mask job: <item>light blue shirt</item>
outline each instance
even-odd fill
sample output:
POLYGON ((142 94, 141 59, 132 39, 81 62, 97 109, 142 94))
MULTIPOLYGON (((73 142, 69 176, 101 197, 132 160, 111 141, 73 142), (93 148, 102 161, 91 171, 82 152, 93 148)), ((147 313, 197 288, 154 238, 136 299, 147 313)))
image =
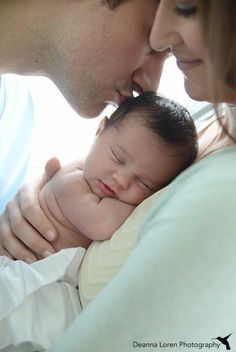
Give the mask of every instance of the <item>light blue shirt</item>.
POLYGON ((233 351, 236 351, 236 257, 235 253, 236 243, 235 217, 236 181, 236 146, 205 158, 189 168, 176 178, 155 202, 141 230, 138 243, 131 253, 127 261, 116 276, 84 310, 72 324, 62 338, 58 340, 50 352, 152 352, 170 352, 225 351, 224 346, 215 337, 224 337, 232 333, 228 341, 233 351))
POLYGON ((22 77, 8 74, 0 77, 0 212, 2 212, 6 204, 15 194, 24 181, 27 170, 31 143, 33 124, 33 105, 30 93, 22 77))

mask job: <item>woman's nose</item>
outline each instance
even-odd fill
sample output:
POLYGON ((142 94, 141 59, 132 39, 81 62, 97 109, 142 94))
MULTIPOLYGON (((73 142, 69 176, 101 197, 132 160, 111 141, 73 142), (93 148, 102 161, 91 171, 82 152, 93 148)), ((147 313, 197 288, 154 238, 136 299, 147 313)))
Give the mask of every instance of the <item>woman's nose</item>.
POLYGON ((178 32, 176 26, 176 19, 173 13, 173 9, 169 9, 167 2, 161 0, 158 6, 152 28, 150 36, 150 44, 153 50, 160 51, 172 51, 172 49, 182 41, 181 37, 178 32))

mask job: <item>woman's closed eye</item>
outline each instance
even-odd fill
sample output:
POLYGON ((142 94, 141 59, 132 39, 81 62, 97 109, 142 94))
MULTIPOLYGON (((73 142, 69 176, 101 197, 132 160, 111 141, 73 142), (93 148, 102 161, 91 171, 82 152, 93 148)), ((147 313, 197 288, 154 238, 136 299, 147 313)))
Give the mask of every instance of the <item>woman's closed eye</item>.
POLYGON ((194 16, 197 12, 197 6, 189 4, 190 5, 184 4, 179 3, 175 8, 174 10, 177 15, 185 17, 189 17, 194 16))

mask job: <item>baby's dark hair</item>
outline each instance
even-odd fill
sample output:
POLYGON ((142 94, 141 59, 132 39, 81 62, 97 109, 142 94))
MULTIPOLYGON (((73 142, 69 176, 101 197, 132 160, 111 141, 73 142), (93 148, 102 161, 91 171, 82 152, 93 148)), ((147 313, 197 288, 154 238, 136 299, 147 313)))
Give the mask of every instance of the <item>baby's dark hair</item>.
POLYGON ((146 92, 134 98, 130 98, 123 102, 120 106, 111 116, 105 127, 106 129, 128 117, 130 113, 142 113, 137 118, 141 118, 147 126, 165 145, 169 147, 170 152, 174 155, 183 157, 183 161, 180 170, 181 171, 193 163, 196 157, 198 152, 197 134, 194 122, 188 110, 178 103, 154 92, 146 92))

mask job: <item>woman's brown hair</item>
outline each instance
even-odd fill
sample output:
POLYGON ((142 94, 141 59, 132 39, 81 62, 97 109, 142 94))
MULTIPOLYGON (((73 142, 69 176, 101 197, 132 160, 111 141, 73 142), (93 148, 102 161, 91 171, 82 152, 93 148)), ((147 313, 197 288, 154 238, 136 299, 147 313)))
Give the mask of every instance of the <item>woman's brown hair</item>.
POLYGON ((224 90, 228 87, 232 93, 232 98, 234 102, 236 99, 236 0, 201 0, 201 9, 202 13, 204 30, 206 37, 206 43, 209 55, 213 65, 213 69, 216 74, 215 79, 211 82, 213 95, 212 95, 215 106, 216 114, 218 117, 218 121, 223 131, 230 139, 234 143, 236 143, 236 139, 229 132, 222 121, 219 106, 217 103, 224 94, 224 90), (221 84, 223 81, 226 85, 221 84))
POLYGON ((236 0, 202 0, 201 2, 207 45, 210 57, 214 66, 215 71, 220 78, 227 84, 229 88, 236 90, 236 0))

